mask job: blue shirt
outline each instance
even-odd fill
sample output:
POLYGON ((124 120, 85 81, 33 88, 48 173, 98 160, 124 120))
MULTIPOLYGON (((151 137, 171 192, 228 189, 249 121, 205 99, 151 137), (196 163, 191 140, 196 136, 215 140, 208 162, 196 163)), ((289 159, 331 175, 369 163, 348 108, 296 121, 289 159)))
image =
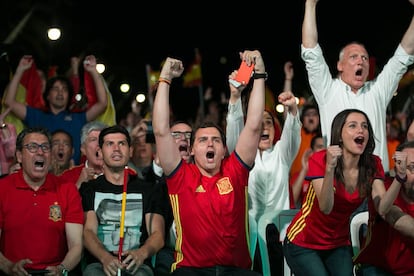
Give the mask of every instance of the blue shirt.
POLYGON ((46 112, 39 109, 27 106, 26 119, 25 117, 24 123, 29 127, 43 127, 47 128, 50 132, 54 132, 55 130, 62 129, 66 131, 71 134, 73 142, 74 154, 73 158, 77 166, 80 162, 80 139, 81 129, 86 122, 86 112, 73 112, 63 111, 57 114, 56 115, 50 112, 46 112))

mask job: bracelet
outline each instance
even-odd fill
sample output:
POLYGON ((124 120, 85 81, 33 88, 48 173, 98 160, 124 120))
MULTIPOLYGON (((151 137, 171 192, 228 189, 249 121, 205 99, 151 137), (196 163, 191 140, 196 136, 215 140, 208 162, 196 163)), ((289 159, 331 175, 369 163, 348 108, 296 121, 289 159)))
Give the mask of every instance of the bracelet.
POLYGON ((253 73, 253 79, 258 79, 262 78, 266 80, 267 80, 268 76, 267 72, 263 72, 265 73, 253 73))
POLYGON ((169 85, 171 85, 171 80, 165 79, 167 78, 162 78, 160 77, 158 81, 159 82, 163 82, 169 85))
POLYGON ((400 184, 404 184, 407 180, 407 176, 406 174, 404 178, 402 178, 397 174, 396 173, 395 178, 400 184))

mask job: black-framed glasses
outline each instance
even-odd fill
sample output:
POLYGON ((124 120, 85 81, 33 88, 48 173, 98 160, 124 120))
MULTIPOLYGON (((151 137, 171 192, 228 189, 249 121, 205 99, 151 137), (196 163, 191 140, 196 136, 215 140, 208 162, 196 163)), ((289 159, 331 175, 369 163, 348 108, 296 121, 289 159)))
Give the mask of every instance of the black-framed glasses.
POLYGON ((51 148, 50 144, 48 143, 39 144, 35 143, 29 143, 24 145, 23 145, 29 152, 34 153, 38 152, 39 148, 41 148, 44 153, 49 152, 50 152, 51 148))
POLYGON ((175 132, 171 132, 171 135, 176 139, 178 139, 182 137, 183 135, 186 139, 190 139, 192 134, 192 132, 190 131, 183 132, 177 131, 173 131, 175 132))

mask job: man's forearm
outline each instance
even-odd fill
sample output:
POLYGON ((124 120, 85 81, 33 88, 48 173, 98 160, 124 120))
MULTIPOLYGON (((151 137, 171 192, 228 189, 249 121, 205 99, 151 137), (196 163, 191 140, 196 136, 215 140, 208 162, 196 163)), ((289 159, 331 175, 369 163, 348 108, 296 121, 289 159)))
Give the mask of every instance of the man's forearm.
POLYGON ((403 212, 400 208, 396 206, 392 206, 389 212, 386 214, 385 219, 391 226, 405 236, 409 237, 414 239, 414 218, 411 216, 403 212))

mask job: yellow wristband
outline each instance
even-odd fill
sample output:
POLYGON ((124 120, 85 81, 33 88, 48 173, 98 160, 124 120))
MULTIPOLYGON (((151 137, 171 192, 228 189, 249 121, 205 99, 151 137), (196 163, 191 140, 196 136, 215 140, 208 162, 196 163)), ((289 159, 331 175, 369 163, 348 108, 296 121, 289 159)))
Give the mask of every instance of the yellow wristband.
POLYGON ((158 82, 163 82, 169 84, 167 85, 171 85, 171 80, 170 80, 163 78, 159 78, 158 82))

